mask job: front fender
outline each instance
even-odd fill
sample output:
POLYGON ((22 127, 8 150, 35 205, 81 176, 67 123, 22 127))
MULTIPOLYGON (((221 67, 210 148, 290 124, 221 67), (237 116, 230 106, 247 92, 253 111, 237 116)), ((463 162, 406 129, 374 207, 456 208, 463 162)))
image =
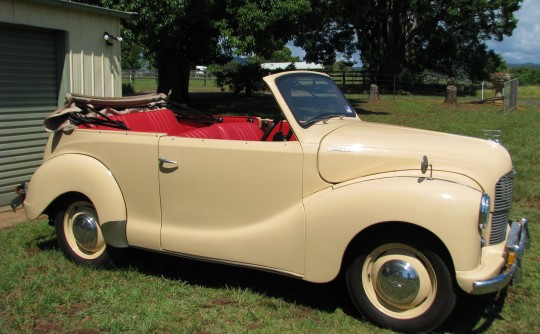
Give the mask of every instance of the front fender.
MULTIPOLYGON (((81 193, 90 199, 96 208, 106 241, 109 241, 107 230, 117 230, 119 226, 125 226, 127 214, 124 198, 116 180, 108 168, 99 161, 89 156, 80 154, 63 154, 52 158, 44 162, 36 171, 32 177, 28 187, 28 191, 24 202, 25 214, 28 219, 35 219, 41 214, 59 197, 67 193, 74 192, 81 193)), ((118 246, 125 243, 121 242, 118 246)))
MULTIPOLYGON (((481 237, 478 227, 479 204, 482 193, 467 186, 447 181, 423 178, 407 177, 391 177, 356 182, 336 186, 306 198, 304 202, 306 214, 306 254, 305 279, 309 281, 324 282, 332 280, 339 272, 344 254, 348 246, 357 235, 370 226, 385 222, 401 222, 416 225, 430 231, 441 240, 449 252, 456 270, 470 270, 479 264, 481 253, 481 237)), ((389 230, 384 232, 390 235, 394 232, 389 230)))

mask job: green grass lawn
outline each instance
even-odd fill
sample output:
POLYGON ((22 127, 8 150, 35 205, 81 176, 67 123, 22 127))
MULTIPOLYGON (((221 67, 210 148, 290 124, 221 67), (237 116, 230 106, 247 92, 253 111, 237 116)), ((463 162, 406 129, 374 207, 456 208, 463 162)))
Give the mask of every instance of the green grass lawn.
MULTIPOLYGON (((350 301, 342 278, 328 284, 313 284, 264 272, 193 261, 131 249, 126 264, 114 269, 98 270, 78 266, 65 259, 58 247, 53 229, 44 221, 34 221, 0 231, 0 333, 140 333, 145 332, 174 333, 389 333, 362 319, 350 301)), ((479 137, 483 137, 482 129, 501 129, 503 143, 512 152, 517 175, 513 214, 514 219, 525 215, 531 222, 532 245, 524 259, 523 282, 510 288, 502 294, 476 297, 462 296, 452 316, 435 332, 446 333, 484 332, 491 333, 540 333, 540 252, 536 237, 540 234, 540 141, 539 130, 540 108, 528 103, 507 114, 502 114, 500 106, 464 104, 454 107, 443 106, 443 97, 400 97, 382 96, 382 102, 368 103, 365 95, 348 95, 363 120, 408 126, 479 137)), ((272 116, 277 110, 268 106, 272 99, 268 96, 257 96, 247 99, 229 94, 193 93, 193 105, 217 113, 228 112, 272 116)))

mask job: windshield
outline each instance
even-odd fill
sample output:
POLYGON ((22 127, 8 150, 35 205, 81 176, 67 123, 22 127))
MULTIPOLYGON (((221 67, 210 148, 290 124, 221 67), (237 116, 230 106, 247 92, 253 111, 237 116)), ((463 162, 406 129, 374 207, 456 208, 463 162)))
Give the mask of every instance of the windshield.
POLYGON ((324 121, 330 118, 335 117, 343 118, 346 117, 356 117, 356 113, 350 105, 332 79, 328 77, 315 74, 306 73, 298 74, 295 73, 281 77, 276 80, 276 84, 280 92, 294 116, 296 120, 302 127, 306 128, 320 121, 324 121))

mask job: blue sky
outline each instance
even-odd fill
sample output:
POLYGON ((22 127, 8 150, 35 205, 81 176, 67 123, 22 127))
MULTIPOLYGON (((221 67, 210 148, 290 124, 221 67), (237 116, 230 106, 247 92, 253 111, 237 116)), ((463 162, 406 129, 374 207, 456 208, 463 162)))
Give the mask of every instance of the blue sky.
MULTIPOLYGON (((502 42, 492 41, 488 41, 487 44, 490 49, 492 49, 503 57, 507 63, 515 64, 524 63, 533 63, 540 64, 540 0, 525 0, 522 4, 520 10, 514 14, 519 20, 516 28, 513 32, 512 36, 504 38, 502 42)), ((286 44, 291 50, 294 56, 304 57, 305 53, 301 48, 296 47, 291 43, 286 44)), ((352 56, 358 61, 358 54, 352 56)))
POLYGON ((536 0, 525 0, 522 4, 520 10, 514 14, 519 19, 517 27, 513 32, 512 36, 504 38, 502 42, 490 41, 487 43, 490 48, 501 54, 507 63, 533 63, 540 64, 540 1, 536 0))

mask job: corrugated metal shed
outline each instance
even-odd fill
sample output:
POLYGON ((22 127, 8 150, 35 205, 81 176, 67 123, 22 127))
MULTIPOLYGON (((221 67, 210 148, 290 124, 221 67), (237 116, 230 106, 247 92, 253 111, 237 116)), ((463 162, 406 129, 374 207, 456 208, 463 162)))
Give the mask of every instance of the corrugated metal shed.
POLYGON ((28 30, 14 29, 3 27, 0 36, 0 185, 0 204, 4 204, 13 197, 13 186, 28 179, 40 163, 44 145, 48 136, 43 130, 42 122, 44 117, 57 106, 58 94, 56 47, 56 34, 51 31, 28 30))
POLYGON ((100 96, 121 96, 120 44, 107 45, 102 35, 106 32, 117 36, 120 32, 120 18, 130 18, 134 13, 127 13, 60 0, 0 0, 0 206, 6 205, 14 197, 13 188, 19 183, 30 179, 31 175, 41 162, 44 146, 48 136, 42 124, 45 116, 64 103, 64 97, 67 92, 100 96))

